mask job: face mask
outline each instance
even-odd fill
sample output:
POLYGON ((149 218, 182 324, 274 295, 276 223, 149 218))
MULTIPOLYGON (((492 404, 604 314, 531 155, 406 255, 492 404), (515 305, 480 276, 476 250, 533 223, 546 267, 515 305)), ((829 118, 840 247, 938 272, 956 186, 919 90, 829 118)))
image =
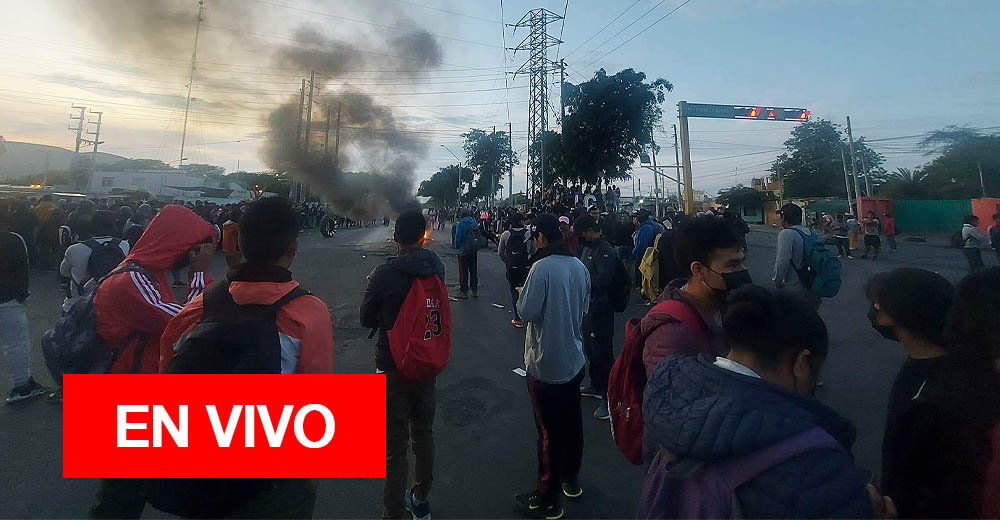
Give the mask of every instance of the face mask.
POLYGON ((748 270, 744 269, 739 271, 719 273, 709 268, 709 270, 719 275, 723 280, 725 287, 720 289, 711 286, 706 283, 715 295, 719 304, 724 303, 726 298, 730 292, 741 286, 751 284, 752 280, 748 270))
POLYGON ((895 327, 891 325, 886 325, 878 324, 877 318, 878 314, 878 309, 872 304, 867 315, 872 327, 883 337, 892 341, 898 341, 898 337, 895 330, 895 327))

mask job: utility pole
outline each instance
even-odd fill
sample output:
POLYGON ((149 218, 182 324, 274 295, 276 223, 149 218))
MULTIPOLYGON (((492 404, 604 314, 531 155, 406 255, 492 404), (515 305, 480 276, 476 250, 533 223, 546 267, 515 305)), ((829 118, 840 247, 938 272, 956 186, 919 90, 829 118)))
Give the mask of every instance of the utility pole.
POLYGON ((977 166, 980 180, 981 186, 982 197, 987 197, 986 193, 983 174, 981 166, 981 162, 977 161, 977 166))
POLYGON ((846 115, 847 127, 847 131, 849 139, 849 151, 851 158, 851 164, 852 174, 854 178, 855 192, 857 199, 856 207, 859 214, 861 210, 861 194, 859 184, 855 158, 855 153, 850 117, 846 115))
POLYGON ((297 122, 297 140, 296 144, 300 149, 302 146, 302 133, 303 107, 305 100, 305 86, 306 80, 302 78, 302 83, 300 89, 300 99, 298 107, 297 122))
POLYGON ((854 214, 854 209, 851 200, 851 186, 846 164, 846 159, 844 155, 843 148, 842 146, 839 146, 844 174, 845 180, 846 195, 848 203, 849 208, 849 213, 854 214))
MULTIPOLYGON (((513 208, 514 203, 512 187, 513 167, 513 162, 511 161, 508 178, 508 195, 510 199, 510 204, 513 208)), ((508 122, 508 141, 509 147, 513 157, 512 138, 512 123, 508 122)))
POLYGON ((561 111, 560 128, 564 133, 564 121, 566 116, 565 109, 564 91, 565 77, 565 59, 560 59, 560 97, 561 111))
POLYGON ((677 126, 675 123, 673 126, 673 133, 675 156, 675 172, 677 183, 678 204, 677 208, 679 211, 682 207, 682 191, 680 170, 681 166, 680 165, 678 141, 677 126))
POLYGON ((866 148, 863 137, 858 141, 861 148, 859 155, 865 180, 866 190, 866 195, 871 198, 874 194, 871 179, 870 172, 866 165, 865 152, 866 148))
POLYGON ((315 75, 315 69, 310 74, 308 100, 306 106, 305 146, 305 150, 308 154, 310 150, 311 138, 311 129, 314 85, 315 75))
POLYGON ((98 119, 95 121, 90 121, 87 123, 97 125, 94 132, 87 131, 87 135, 94 135, 93 141, 85 141, 93 145, 92 158, 91 178, 88 181, 86 185, 89 189, 93 176, 96 172, 96 167, 98 146, 103 143, 100 139, 100 131, 102 123, 102 112, 98 112, 90 111, 91 115, 96 114, 98 119))
POLYGON ((73 174, 74 180, 77 186, 82 188, 82 180, 76 178, 76 172, 79 166, 79 157, 81 145, 83 141, 82 136, 86 107, 74 105, 71 105, 72 108, 80 112, 79 116, 74 115, 70 115, 70 120, 76 120, 76 126, 69 126, 68 129, 76 133, 74 155, 70 166, 70 170, 73 174))
POLYGON ((325 124, 324 140, 324 144, 323 149, 324 154, 329 154, 329 150, 328 148, 330 131, 332 107, 329 105, 327 105, 325 124))
POLYGON ((339 154, 340 136, 341 124, 342 106, 342 102, 338 102, 337 122, 336 126, 335 139, 335 165, 339 170, 339 154))
POLYGON ((680 144, 682 151, 682 157, 684 193, 684 212, 688 215, 693 215, 694 209, 692 175, 692 164, 690 154, 690 142, 688 124, 688 118, 685 112, 686 101, 680 101, 678 104, 678 116, 680 128, 680 144))
POLYGON ((659 179, 658 181, 659 173, 656 163, 656 146, 653 137, 653 130, 650 126, 651 150, 651 161, 653 166, 654 194, 654 209, 656 218, 659 218, 660 213, 659 196, 660 192, 659 185, 659 179))
MULTIPOLYGON (((496 187, 495 178, 495 171, 491 170, 491 182, 490 186, 491 190, 489 199, 490 199, 492 203, 490 206, 491 207, 495 206, 495 185, 496 187)), ((495 136, 496 132, 496 125, 493 126, 493 131, 491 135, 491 142, 492 140, 492 136, 495 136)))
POLYGON ((199 0, 199 9, 197 18, 195 39, 191 62, 189 80, 185 107, 185 111, 182 134, 182 140, 180 150, 180 158, 178 167, 183 166, 184 156, 184 150, 186 142, 186 134, 192 90, 196 65, 196 60, 198 43, 200 32, 200 25, 202 21, 204 9, 203 1, 199 0))
POLYGON ((509 24, 515 29, 525 27, 529 28, 529 33, 520 44, 510 50, 528 52, 528 59, 514 74, 515 79, 517 74, 526 72, 530 75, 529 84, 528 151, 528 162, 529 178, 538 177, 540 184, 537 188, 538 193, 544 192, 546 173, 545 147, 543 137, 547 129, 548 111, 547 89, 548 73, 552 65, 547 58, 547 49, 562 42, 558 39, 547 34, 547 24, 563 19, 560 15, 543 8, 539 8, 527 12, 516 24, 509 24))

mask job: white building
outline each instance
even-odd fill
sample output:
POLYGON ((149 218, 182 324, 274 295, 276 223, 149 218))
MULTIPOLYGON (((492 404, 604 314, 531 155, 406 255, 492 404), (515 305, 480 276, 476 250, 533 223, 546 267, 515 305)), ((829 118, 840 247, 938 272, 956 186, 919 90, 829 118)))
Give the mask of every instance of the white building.
POLYGON ((93 174, 88 192, 92 195, 115 195, 146 191, 152 196, 163 201, 182 200, 186 201, 201 200, 213 201, 221 204, 251 199, 251 193, 244 187, 235 182, 228 181, 214 182, 208 181, 201 175, 192 175, 174 171, 152 170, 133 170, 131 171, 98 171, 93 174))

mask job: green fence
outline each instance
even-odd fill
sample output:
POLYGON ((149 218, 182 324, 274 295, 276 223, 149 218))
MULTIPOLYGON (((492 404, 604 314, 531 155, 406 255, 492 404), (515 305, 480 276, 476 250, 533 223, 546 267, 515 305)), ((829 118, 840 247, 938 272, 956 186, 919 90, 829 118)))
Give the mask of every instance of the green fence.
POLYGON ((971 199, 949 200, 921 200, 895 199, 893 203, 893 211, 897 226, 904 234, 933 232, 954 231, 961 228, 964 217, 972 213, 971 199))

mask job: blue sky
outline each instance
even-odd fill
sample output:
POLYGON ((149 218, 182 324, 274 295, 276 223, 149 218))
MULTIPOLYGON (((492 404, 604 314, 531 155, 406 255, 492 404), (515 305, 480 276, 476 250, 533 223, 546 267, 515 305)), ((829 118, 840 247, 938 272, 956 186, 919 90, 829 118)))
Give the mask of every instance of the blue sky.
MULTIPOLYGON (((549 58, 566 57, 572 82, 581 81, 603 66, 610 74, 628 66, 671 81, 675 87, 664 105, 661 163, 673 163, 669 137, 678 101, 807 107, 818 117, 841 123, 850 114, 856 134, 876 139, 919 134, 951 124, 984 128, 1000 126, 1000 61, 996 57, 1000 36, 993 26, 1000 20, 1000 1, 875 1, 693 0, 627 44, 604 55, 680 4, 684 0, 570 0, 565 22, 550 25, 550 34, 563 34, 564 45, 549 50, 549 58), (596 32, 628 8, 626 14, 595 36, 596 32)), ((209 29, 199 50, 205 76, 222 80, 230 76, 293 92, 304 71, 287 71, 261 57, 266 50, 286 43, 302 23, 344 38, 363 49, 370 36, 389 36, 403 27, 422 26, 439 37, 443 64, 413 84, 368 86, 380 102, 407 106, 393 109, 407 127, 427 132, 430 153, 420 161, 418 178, 427 178, 439 167, 454 161, 440 143, 460 154, 461 133, 466 127, 503 128, 513 122, 515 150, 526 147, 527 93, 525 78, 504 82, 503 67, 514 70, 525 57, 501 50, 522 40, 526 30, 501 32, 499 1, 372 0, 242 2, 242 8, 259 20, 254 30, 265 35, 241 49, 222 48, 209 29), (393 95, 403 93, 444 91, 450 94, 393 95), (327 12, 356 22, 316 14, 327 12)), ((74 3, 67 0, 5 2, 0 34, 0 136, 72 148, 72 136, 66 129, 69 104, 76 99, 105 112, 105 152, 175 160, 180 139, 178 100, 183 98, 185 45, 159 56, 170 72, 151 73, 141 64, 154 58, 120 54, 74 20, 74 3)), ((763 174, 793 123, 697 119, 691 122, 695 188, 710 192, 763 174)), ((280 103, 282 95, 262 96, 257 113, 229 114, 209 101, 227 95, 206 88, 195 103, 199 115, 189 121, 189 161, 213 162, 234 170, 238 159, 243 169, 265 168, 260 155, 260 120, 268 113, 267 98, 280 103)), ((888 168, 918 166, 927 161, 912 138, 882 142, 888 168)), ((514 23, 526 10, 540 6, 562 14, 565 0, 503 1, 504 22, 514 23)), ((208 23, 218 27, 235 22, 211 17, 227 0, 208 0, 208 23)), ((514 191, 523 189, 525 155, 515 173, 514 191)), ((179 12, 193 8, 194 1, 170 0, 179 12)), ((652 182, 649 171, 636 170, 646 192, 652 182)), ((190 41, 191 35, 180 32, 177 41, 190 41)), ((550 101, 558 111, 557 88, 550 101)))

